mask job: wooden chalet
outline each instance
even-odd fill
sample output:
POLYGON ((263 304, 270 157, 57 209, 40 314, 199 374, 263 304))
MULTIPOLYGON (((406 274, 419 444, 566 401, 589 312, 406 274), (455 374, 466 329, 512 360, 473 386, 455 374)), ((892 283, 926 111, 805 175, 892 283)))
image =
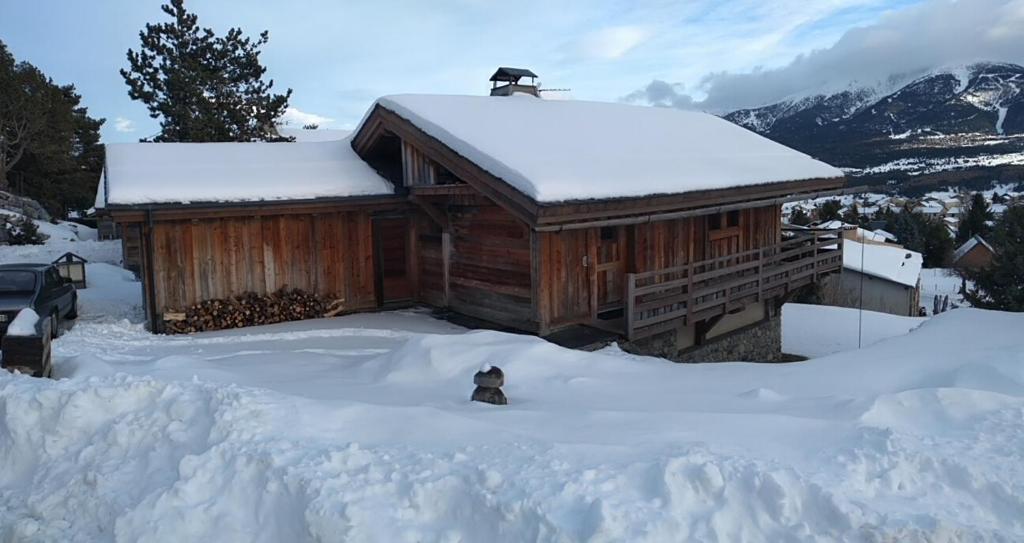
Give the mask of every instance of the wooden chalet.
MULTIPOLYGON (((139 239, 140 266, 150 327, 161 332, 165 314, 198 302, 247 292, 268 293, 286 285, 343 299, 347 311, 366 311, 417 304, 441 308, 500 327, 546 336, 583 326, 606 331, 637 351, 683 359, 716 341, 778 321, 778 305, 787 295, 842 267, 841 247, 813 232, 784 232, 781 226, 781 203, 837 191, 844 182, 840 171, 709 115, 626 105, 544 100, 529 96, 458 97, 407 95, 378 99, 354 134, 341 142, 258 144, 136 144, 110 153, 101 192, 104 206, 129 239, 139 239), (274 146, 281 155, 270 172, 227 174, 221 161, 174 152, 174 158, 133 160, 122 172, 110 159, 144 150, 153 154, 170 145, 274 146), (315 153, 352 154, 337 172, 315 171, 316 190, 306 191, 298 146, 325 145, 315 153), (177 190, 150 190, 173 182, 174 175, 224 179, 193 196, 188 187, 177 190), (246 175, 257 175, 254 198, 231 197, 233 184, 247 184, 246 175), (195 171, 161 172, 162 182, 140 182, 162 165, 174 170, 184 163, 195 171), (359 178, 363 190, 352 191, 349 174, 359 178)), ((759 351, 731 348, 717 358, 767 358, 759 351)), ((520 86, 521 71, 499 81, 520 86)))

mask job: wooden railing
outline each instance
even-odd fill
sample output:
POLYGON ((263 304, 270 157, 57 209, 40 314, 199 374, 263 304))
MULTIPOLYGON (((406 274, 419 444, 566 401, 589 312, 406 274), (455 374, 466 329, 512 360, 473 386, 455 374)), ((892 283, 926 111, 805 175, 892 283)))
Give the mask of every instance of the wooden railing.
POLYGON ((819 275, 839 271, 842 265, 842 244, 835 231, 796 230, 786 232, 787 238, 779 244, 671 268, 626 275, 625 332, 630 340, 640 339, 675 327, 682 318, 687 324, 733 311, 747 305, 781 295, 801 286, 816 282, 819 275))

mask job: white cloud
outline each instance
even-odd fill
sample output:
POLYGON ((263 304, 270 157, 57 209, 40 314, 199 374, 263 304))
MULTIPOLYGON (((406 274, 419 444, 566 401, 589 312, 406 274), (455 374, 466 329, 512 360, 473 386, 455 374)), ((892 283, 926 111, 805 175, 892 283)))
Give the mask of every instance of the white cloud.
POLYGON ((126 133, 134 132, 136 130, 135 125, 133 121, 129 119, 121 117, 117 117, 114 121, 114 128, 117 132, 126 133))
POLYGON ((288 107, 280 120, 281 124, 286 125, 303 126, 313 124, 322 126, 334 121, 334 119, 312 113, 305 112, 293 107, 288 107))
POLYGON ((657 80, 625 97, 627 100, 679 107, 692 107, 719 112, 774 103, 790 96, 814 92, 830 92, 853 85, 870 86, 884 84, 894 76, 912 77, 933 68, 982 60, 1024 63, 1024 0, 932 0, 925 3, 885 14, 876 23, 848 30, 831 46, 796 56, 787 64, 771 69, 756 68, 745 72, 711 72, 688 95, 678 86, 657 80))
POLYGON ((585 58, 603 60, 614 60, 622 57, 649 38, 652 32, 648 27, 634 25, 624 25, 604 28, 584 35, 580 40, 578 46, 579 51, 585 58))

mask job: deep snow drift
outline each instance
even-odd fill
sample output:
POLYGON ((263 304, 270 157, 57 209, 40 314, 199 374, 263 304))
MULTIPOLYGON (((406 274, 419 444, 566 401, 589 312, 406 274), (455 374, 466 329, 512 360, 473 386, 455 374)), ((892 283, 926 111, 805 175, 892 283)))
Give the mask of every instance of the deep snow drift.
MULTIPOLYGON (((875 329, 872 346, 793 364, 680 365, 626 354, 614 347, 593 354, 566 350, 532 337, 460 328, 413 311, 363 315, 188 336, 147 335, 131 310, 109 315, 117 299, 131 306, 139 285, 115 268, 96 265, 94 286, 82 292, 81 322, 55 343, 57 381, 0 374, 0 541, 305 541, 793 541, 848 540, 893 541, 1022 540, 1024 528, 1024 315, 960 309, 896 330, 875 329), (485 362, 504 368, 511 406, 501 407, 470 403, 472 374, 485 362)), ((796 305, 784 313, 787 342, 811 344, 807 329, 794 335, 793 326, 812 324, 826 346, 845 347, 834 335, 850 310, 796 305)))

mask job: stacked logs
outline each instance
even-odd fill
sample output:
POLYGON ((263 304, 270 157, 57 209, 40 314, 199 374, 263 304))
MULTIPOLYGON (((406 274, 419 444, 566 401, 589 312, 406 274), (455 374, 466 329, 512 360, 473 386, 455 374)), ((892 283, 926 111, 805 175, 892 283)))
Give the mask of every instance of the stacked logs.
POLYGON ((181 312, 169 312, 164 315, 164 328, 167 333, 191 333, 269 324, 290 321, 333 316, 341 312, 343 308, 343 300, 333 300, 329 297, 311 293, 298 289, 287 290, 283 289, 268 295, 261 295, 254 293, 247 293, 227 299, 206 300, 193 305, 181 312))

